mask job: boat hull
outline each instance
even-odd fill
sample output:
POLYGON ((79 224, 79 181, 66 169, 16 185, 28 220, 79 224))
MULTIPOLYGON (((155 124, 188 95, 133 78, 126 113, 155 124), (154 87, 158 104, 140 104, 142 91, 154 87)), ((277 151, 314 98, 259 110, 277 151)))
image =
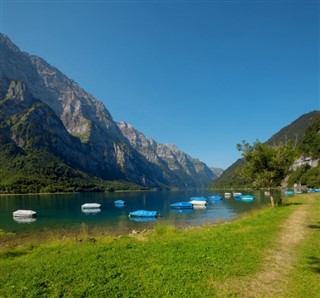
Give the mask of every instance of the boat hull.
POLYGON ((32 210, 18 210, 13 212, 13 217, 18 218, 35 218, 36 216, 36 212, 32 210))
POLYGON ((101 204, 95 203, 86 203, 82 205, 81 208, 84 209, 97 209, 101 207, 101 204))
POLYGON ((206 201, 198 200, 190 200, 192 201, 188 201, 194 206, 206 206, 207 204, 207 202, 206 201))
POLYGON ((136 210, 138 211, 131 212, 129 213, 129 217, 154 217, 154 218, 158 216, 159 215, 157 211, 140 210, 136 210))
POLYGON ((191 209, 193 208, 193 204, 188 202, 176 202, 178 203, 174 203, 169 206, 176 209, 191 209))

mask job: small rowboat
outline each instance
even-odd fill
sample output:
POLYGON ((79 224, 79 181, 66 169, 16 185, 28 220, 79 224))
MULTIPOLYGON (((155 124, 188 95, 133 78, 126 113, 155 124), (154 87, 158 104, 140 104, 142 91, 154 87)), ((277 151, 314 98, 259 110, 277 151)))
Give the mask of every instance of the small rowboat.
POLYGON ((189 203, 193 204, 195 206, 205 206, 207 205, 207 201, 205 197, 191 197, 189 203))
POLYGON ((18 218, 16 217, 29 218, 35 218, 36 216, 36 212, 32 210, 18 210, 13 212, 13 217, 14 217, 18 218))
POLYGON ((241 200, 246 202, 250 202, 254 201, 254 196, 250 195, 242 195, 241 198, 241 200))
POLYGON ((178 202, 171 204, 170 203, 170 207, 177 209, 191 209, 193 208, 193 204, 189 202, 187 202, 181 201, 183 202, 178 202))
POLYGON ((220 202, 222 201, 222 197, 219 195, 214 195, 207 197, 209 198, 209 202, 212 203, 220 202))
POLYGON ((130 212, 129 213, 129 217, 157 217, 159 215, 157 211, 140 210, 136 210, 138 211, 130 212))
POLYGON ((117 200, 113 202, 115 203, 114 204, 118 206, 122 206, 126 204, 126 201, 122 200, 117 200))
POLYGON ((101 207, 101 204, 95 203, 86 203, 82 205, 81 208, 84 209, 96 209, 101 207))

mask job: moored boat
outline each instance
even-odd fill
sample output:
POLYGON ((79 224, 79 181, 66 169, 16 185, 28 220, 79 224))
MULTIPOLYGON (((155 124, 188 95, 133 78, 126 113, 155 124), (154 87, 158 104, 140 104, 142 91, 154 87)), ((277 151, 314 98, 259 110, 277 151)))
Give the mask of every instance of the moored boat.
POLYGON ((13 217, 18 218, 18 217, 25 218, 35 218, 36 216, 36 212, 32 210, 18 210, 13 212, 13 217))
POLYGON ((113 204, 120 206, 122 206, 126 204, 126 201, 122 200, 117 200, 113 202, 115 203, 113 204))
POLYGON ((286 193, 284 194, 290 196, 294 194, 294 192, 290 190, 287 190, 283 193, 286 193))
POLYGON ((205 206, 207 205, 207 201, 205 197, 191 197, 189 203, 193 204, 194 208, 196 206, 205 206))
POLYGON ((250 195, 242 195, 241 198, 241 200, 246 202, 250 202, 254 201, 255 197, 254 199, 254 196, 250 195))
POLYGON ((225 194, 224 192, 224 198, 228 199, 231 198, 231 193, 230 192, 226 192, 225 194))
POLYGON ((101 207, 101 204, 97 203, 86 203, 82 205, 81 208, 84 209, 97 209, 101 207))
POLYGON ((236 197, 240 196, 243 194, 240 192, 233 192, 233 196, 236 197))
POLYGON ((193 208, 193 204, 189 202, 181 201, 182 202, 178 202, 171 204, 170 203, 170 207, 177 209, 191 209, 193 208))
POLYGON ((157 211, 141 210, 136 210, 138 211, 129 212, 129 217, 155 217, 159 216, 158 212, 157 211))
POLYGON ((222 200, 222 197, 219 195, 215 195, 207 197, 211 200, 217 201, 222 200))

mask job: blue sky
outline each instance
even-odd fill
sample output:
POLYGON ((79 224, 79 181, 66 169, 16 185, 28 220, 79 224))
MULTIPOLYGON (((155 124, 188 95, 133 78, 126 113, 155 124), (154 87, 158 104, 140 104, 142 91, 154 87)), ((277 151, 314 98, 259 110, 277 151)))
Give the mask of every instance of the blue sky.
POLYGON ((183 151, 211 166, 226 168, 240 157, 235 145, 243 140, 251 143, 257 139, 264 141, 303 114, 320 108, 320 48, 320 1, 123 1, 9 1, 1 0, 1 32, 5 34, 24 51, 44 58, 47 62, 56 67, 105 104, 115 120, 128 122, 146 135, 161 143, 174 143, 183 151))

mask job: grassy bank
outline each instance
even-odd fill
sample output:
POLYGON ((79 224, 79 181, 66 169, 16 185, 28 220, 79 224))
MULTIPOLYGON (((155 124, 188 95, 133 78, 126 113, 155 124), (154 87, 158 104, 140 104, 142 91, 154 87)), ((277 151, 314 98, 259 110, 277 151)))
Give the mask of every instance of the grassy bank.
POLYGON ((42 243, 33 240, 23 244, 5 247, 0 250, 0 297, 216 297, 240 297, 233 288, 229 293, 220 287, 225 284, 229 288, 228 282, 236 279, 240 281, 259 272, 263 266, 266 255, 275 244, 281 230, 280 227, 293 212, 303 204, 309 204, 310 215, 306 224, 309 228, 306 239, 299 244, 297 252, 299 257, 295 262, 287 283, 292 286, 286 290, 290 297, 302 297, 307 292, 309 297, 319 297, 319 262, 320 258, 319 247, 319 223, 320 195, 303 195, 292 198, 297 204, 290 204, 284 207, 257 211, 234 222, 215 226, 207 225, 200 228, 177 230, 173 227, 159 225, 153 231, 116 237, 91 235, 84 228, 77 236, 58 240, 52 239, 42 243))

